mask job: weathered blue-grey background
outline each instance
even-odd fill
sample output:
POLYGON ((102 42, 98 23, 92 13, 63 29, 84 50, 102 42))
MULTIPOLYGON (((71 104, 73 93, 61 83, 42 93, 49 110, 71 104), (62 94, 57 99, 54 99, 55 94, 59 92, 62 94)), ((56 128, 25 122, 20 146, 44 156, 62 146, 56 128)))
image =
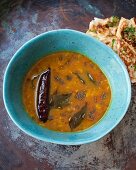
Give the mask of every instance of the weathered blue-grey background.
POLYGON ((7 114, 2 99, 2 86, 4 71, 9 61, 20 46, 28 40, 39 34, 49 30, 64 28, 70 28, 85 32, 87 30, 89 23, 94 16, 104 18, 113 15, 123 16, 129 18, 135 16, 136 12, 136 0, 94 0, 0 0, 0 97, 0 170, 136 170, 136 85, 132 85, 132 100, 128 111, 126 115, 119 125, 109 134, 97 142, 91 144, 76 146, 65 146, 46 143, 35 139, 26 135, 15 126, 7 114))

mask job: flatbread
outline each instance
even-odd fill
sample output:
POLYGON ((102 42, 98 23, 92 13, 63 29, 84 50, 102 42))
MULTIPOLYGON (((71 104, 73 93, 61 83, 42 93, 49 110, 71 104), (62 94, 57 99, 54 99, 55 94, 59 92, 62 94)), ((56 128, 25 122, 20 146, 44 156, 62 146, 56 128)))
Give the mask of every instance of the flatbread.
POLYGON ((90 22, 89 29, 87 32, 87 34, 96 38, 101 41, 107 45, 111 48, 118 54, 125 64, 128 70, 131 80, 132 83, 136 83, 136 25, 135 18, 127 19, 126 19, 122 17, 120 19, 117 17, 113 17, 115 16, 108 18, 104 19, 94 18, 94 20, 90 22))

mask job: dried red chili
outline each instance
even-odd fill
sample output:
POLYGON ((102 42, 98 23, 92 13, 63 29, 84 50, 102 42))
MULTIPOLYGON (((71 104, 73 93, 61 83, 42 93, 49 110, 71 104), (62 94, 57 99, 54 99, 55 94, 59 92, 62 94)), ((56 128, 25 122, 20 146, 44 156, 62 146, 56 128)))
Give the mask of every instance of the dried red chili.
POLYGON ((36 108, 37 114, 40 120, 44 122, 47 121, 48 117, 49 109, 49 97, 50 83, 51 71, 49 67, 47 70, 40 75, 37 87, 37 89, 36 94, 37 92, 36 101, 36 108))

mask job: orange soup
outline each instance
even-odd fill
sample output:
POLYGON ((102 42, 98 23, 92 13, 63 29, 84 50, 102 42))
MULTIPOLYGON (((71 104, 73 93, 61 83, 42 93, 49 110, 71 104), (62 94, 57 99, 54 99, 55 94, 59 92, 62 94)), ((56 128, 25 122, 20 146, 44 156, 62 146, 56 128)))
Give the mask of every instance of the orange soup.
POLYGON ((27 74, 23 86, 23 99, 26 110, 31 117, 35 121, 40 125, 51 130, 64 132, 68 132, 79 131, 84 130, 90 127, 99 121, 104 115, 110 103, 111 97, 111 91, 109 83, 106 77, 102 71, 95 63, 85 56, 74 52, 65 51, 59 52, 44 57, 33 66, 27 74), (47 119, 45 121, 41 121, 42 116, 46 116, 47 119), (40 93, 44 92, 42 97, 40 93), (46 73, 50 74, 49 78, 46 73))

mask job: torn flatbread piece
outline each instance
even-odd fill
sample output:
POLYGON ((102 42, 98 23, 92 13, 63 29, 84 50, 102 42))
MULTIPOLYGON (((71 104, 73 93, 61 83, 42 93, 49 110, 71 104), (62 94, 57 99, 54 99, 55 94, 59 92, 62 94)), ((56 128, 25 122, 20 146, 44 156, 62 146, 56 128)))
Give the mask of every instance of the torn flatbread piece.
POLYGON ((126 19, 122 17, 119 24, 116 36, 120 39, 122 39, 130 45, 136 50, 136 26, 135 19, 133 18, 129 20, 130 19, 126 19))

